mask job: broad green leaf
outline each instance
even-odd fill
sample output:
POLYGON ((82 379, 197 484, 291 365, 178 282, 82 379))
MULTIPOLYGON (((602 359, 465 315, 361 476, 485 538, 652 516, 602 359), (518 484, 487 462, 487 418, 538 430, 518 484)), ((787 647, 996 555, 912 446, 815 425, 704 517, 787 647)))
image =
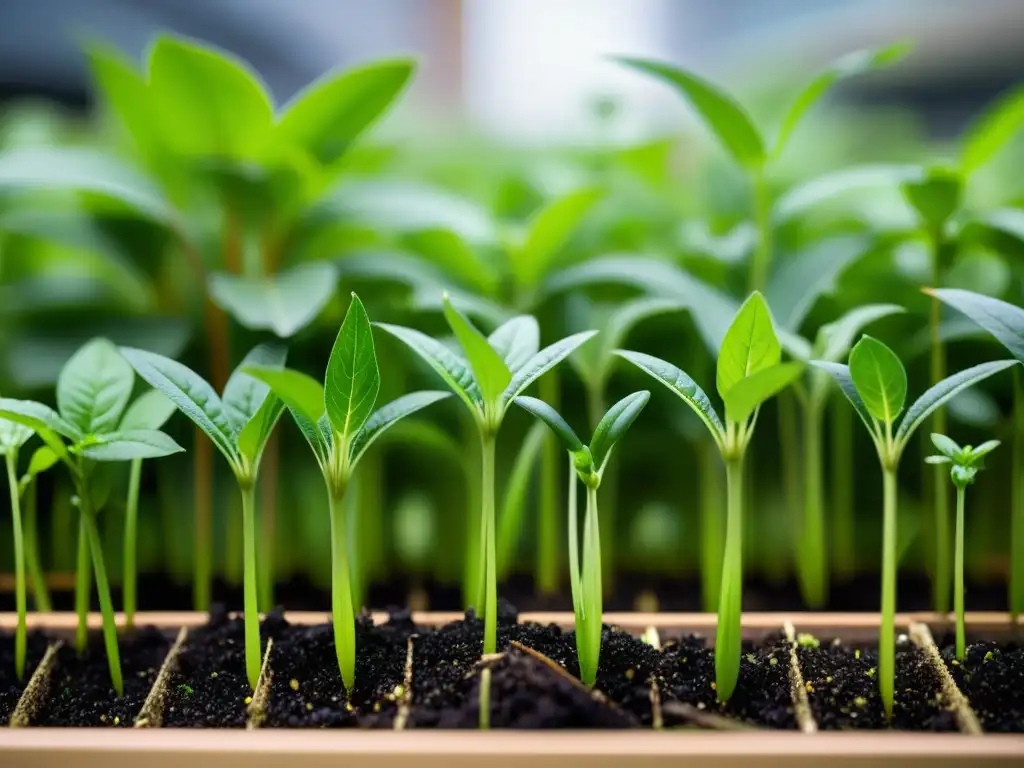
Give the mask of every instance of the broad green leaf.
POLYGON ((859 307, 851 310, 837 320, 821 327, 816 345, 820 348, 820 359, 831 362, 836 362, 847 354, 855 339, 866 326, 884 317, 905 312, 904 308, 894 304, 872 304, 859 307))
POLYGON ((747 377, 778 364, 781 359, 781 345, 774 330, 771 315, 762 295, 754 291, 737 312, 724 337, 718 358, 716 382, 718 392, 723 398, 739 382, 747 377))
POLYGON ((844 395, 852 405, 870 433, 876 439, 880 437, 877 433, 875 423, 862 398, 855 384, 847 365, 826 361, 811 361, 809 364, 828 373, 837 384, 844 395))
POLYGON ((528 493, 540 452, 548 433, 548 428, 543 421, 536 420, 521 442, 504 490, 502 505, 499 517, 496 545, 497 573, 499 581, 509 573, 516 550, 516 546, 522 538, 528 493))
POLYGON ((776 157, 781 155, 791 135, 806 113, 826 92, 843 79, 886 67, 899 62, 910 52, 912 46, 904 41, 883 48, 855 51, 840 57, 808 83, 790 107, 780 127, 772 155, 776 157))
POLYGON ((425 361, 463 401, 474 413, 482 415, 482 397, 472 372, 465 361, 442 343, 414 329, 377 322, 376 326, 396 337, 404 343, 425 361))
POLYGON ((316 455, 322 467, 329 453, 329 446, 324 433, 318 425, 325 414, 325 402, 324 389, 320 383, 306 374, 286 368, 246 367, 244 371, 269 386, 271 391, 289 410, 298 427, 316 455))
POLYGON ((415 70, 415 63, 410 59, 392 59, 379 61, 341 72, 330 72, 301 91, 284 109, 276 130, 276 139, 300 146, 324 165, 332 165, 348 150, 350 146, 398 97, 415 70))
POLYGON ((999 372, 1018 364, 1017 360, 1004 360, 985 363, 966 369, 946 378, 930 388, 910 406, 897 431, 896 440, 900 450, 905 447, 913 433, 929 415, 961 391, 999 372))
POLYGON ((264 449, 285 407, 285 403, 270 392, 263 400, 258 410, 253 416, 241 429, 237 438, 237 446, 240 453, 249 460, 250 464, 257 464, 264 449))
POLYGON ((884 424, 894 424, 905 403, 907 391, 907 379, 905 369, 896 354, 886 345, 870 336, 864 335, 851 351, 849 359, 849 371, 858 392, 868 412, 875 418, 884 424))
POLYGON ((132 402, 125 412, 118 428, 119 432, 142 430, 160 430, 176 409, 176 405, 162 393, 155 389, 150 389, 142 394, 132 402))
POLYGON ((616 349, 615 354, 631 363, 661 383, 678 396, 695 412, 711 433, 719 447, 722 448, 725 429, 708 396, 688 375, 674 365, 655 357, 637 352, 616 349))
POLYGON ((259 159, 267 146, 273 115, 273 107, 255 72, 240 60, 225 52, 162 34, 156 40, 149 52, 148 79, 154 113, 164 142, 178 153, 191 156, 238 159, 259 159))
POLYGON ((840 196, 859 191, 889 188, 896 189, 904 181, 920 178, 920 166, 903 165, 866 164, 829 172, 795 186, 779 197, 773 208, 773 218, 780 224, 800 216, 813 208, 840 196))
POLYGON ((505 408, 532 383, 567 357, 583 344, 596 335, 597 331, 590 330, 574 334, 560 340, 541 350, 527 361, 513 376, 502 397, 505 408))
POLYGON ((19 449, 33 434, 33 430, 26 425, 4 419, 0 419, 0 454, 19 449))
POLYGON ((530 315, 521 315, 512 318, 501 325, 487 338, 488 343, 501 357, 511 372, 515 373, 532 357, 539 351, 540 335, 539 326, 536 319, 530 315))
POLYGON ((157 430, 142 429, 111 432, 91 439, 76 451, 82 456, 94 461, 114 462, 158 458, 184 451, 169 435, 157 430))
POLYGON ((117 348, 107 339, 93 339, 80 348, 64 365, 58 379, 56 392, 58 408, 63 418, 74 425, 84 434, 102 434, 116 430, 122 414, 130 398, 134 382, 134 376, 131 366, 118 352, 117 348))
POLYGON ((400 420, 432 404, 450 397, 452 393, 439 391, 420 391, 401 396, 377 410, 366 422, 351 441, 349 467, 354 468, 369 446, 384 432, 400 420))
POLYGON ((269 387, 263 382, 246 373, 245 368, 256 367, 283 368, 286 360, 287 350, 283 346, 272 344, 260 344, 250 350, 228 379, 222 397, 224 411, 234 431, 236 437, 260 410, 269 393, 269 387))
POLYGON ((620 62, 628 66, 656 77, 673 86, 683 94, 723 145, 738 163, 748 169, 760 169, 765 161, 765 150, 762 138, 747 112, 733 97, 715 85, 693 74, 665 63, 633 58, 619 58, 620 62))
POLYGON ((237 462, 238 456, 235 445, 237 433, 227 415, 223 404, 213 388, 195 372, 177 361, 139 349, 122 347, 121 352, 140 377, 171 400, 183 413, 210 437, 214 444, 233 465, 237 462))
POLYGON ((324 387, 326 414, 334 430, 344 443, 351 441, 372 414, 380 388, 380 376, 375 353, 370 321, 361 300, 353 292, 350 304, 334 344, 328 363, 324 387))
POLYGON ((60 435, 75 443, 84 436, 79 430, 46 405, 34 401, 0 398, 0 418, 27 427, 35 432, 51 450, 55 452, 62 460, 67 458, 67 449, 60 435))
POLYGON ((931 433, 930 438, 932 443, 944 457, 953 458, 961 449, 957 443, 947 436, 939 433, 931 433))
POLYGON ((124 125, 128 133, 144 157, 151 158, 159 151, 157 133, 149 89, 142 73, 113 47, 100 43, 86 46, 86 52, 93 78, 99 87, 104 99, 124 125))
POLYGON ((979 294, 957 289, 928 289, 926 292, 965 315, 992 335, 1010 351, 1018 359, 1024 362, 1024 309, 1000 300, 979 294))
POLYGON ((743 424, 760 405, 783 390, 799 378, 804 369, 803 363, 795 362, 779 363, 769 368, 761 370, 741 380, 722 397, 726 407, 726 420, 743 424))
POLYGON ((961 165, 964 175, 969 175, 992 159, 1024 125, 1024 87, 1018 86, 1008 94, 1000 98, 995 105, 988 109, 969 127, 964 138, 961 156, 961 165))
POLYGON ((525 240, 520 248, 514 250, 511 267, 520 286, 535 286, 548 271, 559 250, 563 248, 584 217, 603 196, 603 191, 592 188, 583 188, 572 192, 542 208, 530 222, 525 240))
POLYGON ((30 459, 29 465, 26 474, 29 481, 37 476, 51 469, 59 460, 58 455, 48 446, 41 446, 34 451, 30 459))
POLYGON ((525 396, 518 396, 513 399, 516 404, 545 423, 555 434, 569 453, 574 454, 583 450, 584 445, 577 435, 556 410, 546 403, 536 398, 525 396))
POLYGON ((484 401, 485 410, 500 402, 503 392, 512 380, 512 374, 502 357, 489 343, 487 339, 453 306, 446 295, 443 300, 445 317, 467 358, 484 401))
POLYGON ((589 445, 595 466, 602 472, 611 454, 614 446, 618 443, 650 400, 650 392, 645 390, 630 394, 611 406, 604 415, 595 430, 589 445))
POLYGON ((334 294, 337 282, 336 268, 329 262, 309 262, 267 277, 247 277, 219 272, 210 274, 208 278, 208 291, 215 303, 234 317, 242 325, 253 330, 272 330, 278 337, 287 338, 301 330, 314 320, 334 294))
POLYGON ((960 209, 964 189, 963 180, 958 170, 939 166, 934 166, 926 169, 920 178, 906 180, 901 185, 901 189, 907 201, 917 212, 926 226, 931 229, 938 229, 960 209))

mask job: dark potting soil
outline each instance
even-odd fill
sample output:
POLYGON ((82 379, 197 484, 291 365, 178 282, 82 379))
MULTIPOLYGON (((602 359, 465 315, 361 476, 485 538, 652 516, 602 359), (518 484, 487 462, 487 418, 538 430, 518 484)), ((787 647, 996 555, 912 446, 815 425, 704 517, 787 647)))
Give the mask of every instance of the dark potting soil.
MULTIPOLYGON (((877 670, 878 658, 877 649, 843 645, 834 641, 822 641, 819 647, 799 647, 798 656, 812 711, 821 730, 884 729, 889 727, 878 687, 877 670)), ((891 727, 898 730, 925 731, 957 731, 957 723, 949 702, 944 700, 939 677, 922 650, 908 641, 897 641, 895 658, 895 697, 891 727)))
POLYGON ((1003 643, 989 642, 979 642, 967 646, 965 656, 962 662, 955 661, 955 646, 947 645, 942 648, 942 656, 961 691, 966 695, 984 730, 994 732, 1024 732, 1024 647, 1018 642, 1003 643))
POLYGON ((46 651, 48 640, 42 632, 32 631, 27 636, 25 672, 22 679, 18 678, 15 668, 15 638, 13 633, 0 633, 0 727, 7 724, 30 678, 46 651))
POLYGON ((65 645, 58 650, 47 699, 32 724, 40 726, 131 727, 143 705, 171 645, 173 639, 164 631, 154 627, 140 627, 133 632, 119 637, 119 651, 125 695, 119 697, 111 684, 109 664, 101 632, 91 632, 86 652, 80 657, 72 645, 65 645))
POLYGON ((282 620, 280 627, 274 629, 276 637, 269 662, 273 674, 264 727, 391 727, 400 701, 405 696, 404 681, 409 638, 416 630, 408 611, 395 611, 385 624, 376 627, 368 616, 359 616, 356 629, 357 647, 354 690, 347 696, 339 671, 332 625, 328 623, 315 626, 293 626, 282 620))
MULTIPOLYGON (((725 715, 754 726, 793 730, 797 727, 791 698, 789 680, 789 650, 782 636, 772 635, 760 643, 744 642, 738 683, 727 704, 718 704, 715 683, 714 651, 701 636, 688 636, 666 641, 661 655, 660 672, 662 701, 677 701, 695 706, 700 710, 725 715)), ((665 725, 684 724, 666 711, 665 725)))

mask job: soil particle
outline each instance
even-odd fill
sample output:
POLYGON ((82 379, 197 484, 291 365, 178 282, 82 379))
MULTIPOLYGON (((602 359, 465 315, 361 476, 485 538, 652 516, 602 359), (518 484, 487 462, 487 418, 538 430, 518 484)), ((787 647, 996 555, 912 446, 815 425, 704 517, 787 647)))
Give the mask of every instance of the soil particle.
POLYGON ((20 681, 15 672, 15 641, 14 634, 0 633, 0 726, 6 725, 33 673, 46 651, 48 640, 43 633, 35 631, 29 633, 27 638, 26 661, 24 677, 20 681))
MULTIPOLYGON (((819 648, 804 647, 798 648, 798 658, 808 691, 808 698, 814 716, 822 730, 882 729, 889 727, 879 691, 877 675, 878 656, 876 648, 846 646, 832 641, 822 641, 819 648)), ((897 642, 895 661, 895 697, 891 727, 897 730, 928 731, 957 731, 956 719, 949 702, 944 701, 939 678, 921 650, 908 642, 897 642)))
POLYGON ((79 656, 71 644, 59 649, 47 700, 32 724, 40 726, 124 727, 132 726, 155 680, 172 641, 168 633, 154 627, 140 627, 131 634, 119 637, 119 650, 125 696, 118 697, 111 684, 109 668, 102 632, 91 632, 86 654, 79 656))
POLYGON ((981 642, 967 646, 965 656, 962 662, 955 661, 955 648, 951 645, 944 646, 942 656, 960 690, 966 695, 984 730, 991 732, 1024 732, 1024 647, 1018 642, 1003 643, 981 642))

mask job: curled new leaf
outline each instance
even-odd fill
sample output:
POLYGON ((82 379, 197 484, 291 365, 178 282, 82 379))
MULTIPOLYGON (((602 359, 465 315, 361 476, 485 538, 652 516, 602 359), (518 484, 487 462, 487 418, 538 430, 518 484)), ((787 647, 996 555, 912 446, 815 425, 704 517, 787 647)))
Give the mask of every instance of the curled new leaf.
POLYGON ((905 370, 900 360, 888 346, 870 336, 865 335, 854 347, 849 357, 849 371, 858 392, 868 412, 884 424, 893 425, 904 407, 907 391, 907 379, 905 370))
POLYGON ((518 396, 513 400, 517 405, 543 421, 555 434, 569 453, 576 454, 584 449, 584 444, 556 410, 546 403, 536 398, 525 396, 518 396))
POLYGON ((615 445, 624 435, 650 400, 650 392, 645 390, 629 395, 611 406, 602 418, 595 430, 589 446, 595 464, 599 471, 603 470, 615 445))

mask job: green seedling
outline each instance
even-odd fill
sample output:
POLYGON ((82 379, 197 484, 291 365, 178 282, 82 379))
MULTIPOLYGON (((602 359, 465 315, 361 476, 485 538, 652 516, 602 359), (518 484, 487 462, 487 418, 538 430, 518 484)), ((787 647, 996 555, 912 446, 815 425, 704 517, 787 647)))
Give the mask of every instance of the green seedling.
POLYGON ((602 584, 601 542, 597 496, 612 451, 649 401, 650 391, 641 391, 628 396, 612 406, 599 421, 589 445, 584 445, 564 419, 549 405, 535 398, 523 396, 514 399, 517 404, 546 423, 559 439, 569 454, 570 466, 568 504, 568 538, 571 591, 575 617, 576 644, 582 682, 590 687, 596 683, 601 644, 603 603, 602 584), (578 479, 587 489, 583 536, 583 550, 580 556, 576 484, 578 479))
POLYGON ((31 583, 36 610, 47 613, 52 610, 50 598, 40 560, 37 530, 37 495, 36 480, 37 476, 49 470, 59 459, 52 449, 45 445, 37 448, 30 459, 28 469, 18 482, 19 492, 23 514, 25 562, 31 583))
MULTIPOLYGON (((95 513, 102 505, 93 492, 91 481, 96 463, 163 457, 182 450, 173 439, 160 431, 147 429, 121 430, 119 424, 134 384, 132 369, 110 341, 95 339, 87 343, 70 358, 61 371, 57 385, 58 412, 43 404, 31 401, 0 399, 0 417, 18 423, 34 431, 52 452, 70 471, 77 496, 80 523, 76 591, 76 610, 78 614, 77 647, 80 652, 86 650, 90 555, 103 619, 103 632, 112 684, 119 696, 124 693, 114 613, 95 513)), ((15 488, 13 466, 8 463, 8 476, 15 488)), ((12 502, 18 494, 12 489, 12 502)))
POLYGON ((0 452, 5 458, 11 503, 15 565, 15 597, 18 620, 15 637, 15 669, 19 680, 24 680, 27 646, 27 628, 26 623, 27 601, 27 589, 25 543, 19 488, 17 477, 17 466, 20 449, 33 433, 31 429, 19 423, 0 419, 0 452))
POLYGON ((255 366, 283 368, 287 351, 278 346, 260 345, 251 350, 229 379, 221 396, 201 377, 183 364, 157 354, 133 348, 122 348, 121 352, 140 377, 161 393, 205 433, 226 459, 234 475, 242 497, 244 564, 244 615, 246 672, 250 686, 255 689, 261 667, 261 646, 257 603, 256 520, 255 499, 257 479, 264 448, 284 408, 284 404, 272 394, 266 384, 245 373, 244 369, 255 366))
POLYGON ((926 457, 925 462, 935 465, 950 465, 950 477, 956 489, 956 516, 954 558, 954 609, 956 616, 956 659, 962 661, 965 654, 964 589, 964 511, 966 490, 967 486, 973 483, 977 474, 983 467, 983 458, 1000 445, 999 441, 991 440, 975 447, 969 445, 961 447, 947 436, 933 433, 931 439, 939 454, 926 457))
POLYGON ((339 670, 347 692, 353 691, 356 659, 355 616, 352 595, 350 565, 350 547, 345 499, 356 466, 372 443, 386 430, 408 415, 450 396, 448 392, 421 391, 405 395, 374 411, 380 387, 380 377, 369 318, 360 299, 354 293, 330 356, 323 385, 307 375, 288 369, 248 366, 242 370, 264 383, 286 405, 314 453, 328 490, 331 531, 332 593, 332 617, 339 670))
POLYGON ((1017 364, 1012 360, 984 363, 957 373, 932 386, 908 408, 903 419, 896 423, 904 408, 907 392, 907 379, 904 367, 894 352, 880 341, 865 334, 850 352, 849 365, 813 360, 814 365, 831 375, 854 408, 872 437, 883 473, 883 532, 882 555, 881 622, 879 642, 879 686, 886 713, 891 718, 894 699, 894 675, 897 549, 897 475, 900 460, 914 432, 932 413, 960 392, 998 372, 1017 364))
POLYGON ((645 354, 621 350, 616 353, 657 380, 681 398, 694 411, 710 432, 725 463, 727 479, 727 518, 715 648, 716 688, 719 701, 729 700, 738 680, 741 657, 743 479, 743 459, 753 435, 761 405, 795 381, 803 369, 803 363, 781 362, 782 349, 766 304, 760 293, 754 292, 739 309, 725 335, 718 358, 716 384, 725 405, 726 418, 724 425, 705 393, 687 374, 669 363, 645 354))
POLYGON ((530 316, 517 316, 498 327, 489 337, 483 336, 444 294, 443 307, 445 316, 468 360, 463 359, 443 344, 413 329, 381 323, 377 325, 403 342, 427 362, 469 409, 477 429, 482 451, 481 516, 479 530, 480 550, 475 605, 484 622, 483 654, 496 652, 497 602, 497 570, 495 516, 495 445, 500 426, 512 401, 530 385, 594 335, 597 331, 586 331, 569 336, 539 351, 539 330, 536 320, 530 316))

